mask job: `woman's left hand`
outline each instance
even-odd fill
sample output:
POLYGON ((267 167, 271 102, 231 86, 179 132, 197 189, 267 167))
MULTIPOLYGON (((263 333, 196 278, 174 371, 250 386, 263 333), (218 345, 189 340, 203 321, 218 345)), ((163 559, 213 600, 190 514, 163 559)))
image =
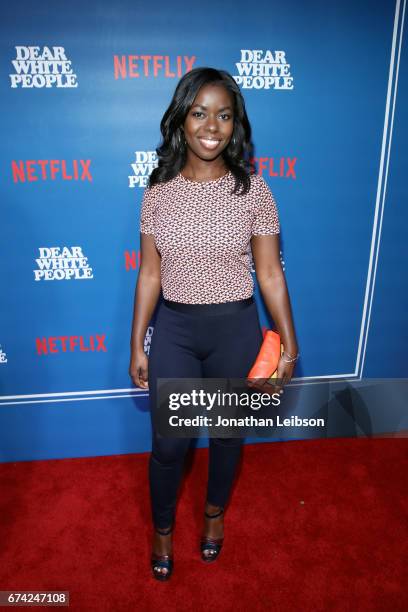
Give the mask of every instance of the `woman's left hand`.
POLYGON ((252 381, 248 384, 251 388, 255 388, 263 392, 270 394, 278 393, 283 394, 285 385, 289 383, 292 377, 296 362, 287 362, 286 359, 285 354, 282 354, 279 360, 277 368, 277 375, 275 378, 263 379, 249 379, 252 381))
POLYGON ((287 362, 286 359, 285 354, 282 354, 279 360, 277 370, 277 378, 276 376, 277 384, 273 386, 273 383, 268 383, 276 388, 275 392, 282 394, 284 390, 284 386, 289 383, 292 377, 296 362, 287 362))

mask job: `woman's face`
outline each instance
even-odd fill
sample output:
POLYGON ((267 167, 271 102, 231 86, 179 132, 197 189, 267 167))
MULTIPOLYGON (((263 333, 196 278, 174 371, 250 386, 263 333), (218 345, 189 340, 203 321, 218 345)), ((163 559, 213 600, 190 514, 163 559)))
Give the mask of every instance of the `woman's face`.
POLYGON ((211 161, 217 158, 228 145, 232 135, 234 126, 233 107, 233 95, 222 85, 207 84, 200 89, 187 115, 184 124, 184 131, 189 155, 195 156, 206 161, 211 161))

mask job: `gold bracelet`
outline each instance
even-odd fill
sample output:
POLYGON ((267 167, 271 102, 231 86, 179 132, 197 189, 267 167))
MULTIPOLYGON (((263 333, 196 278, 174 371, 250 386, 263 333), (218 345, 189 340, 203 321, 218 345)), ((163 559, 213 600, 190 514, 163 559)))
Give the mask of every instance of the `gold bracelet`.
POLYGON ((296 362, 300 355, 299 351, 295 357, 293 357, 288 353, 285 350, 282 354, 283 361, 287 363, 291 363, 296 362), (283 356, 286 352, 287 357, 288 355, 290 359, 288 360, 283 358, 283 356))

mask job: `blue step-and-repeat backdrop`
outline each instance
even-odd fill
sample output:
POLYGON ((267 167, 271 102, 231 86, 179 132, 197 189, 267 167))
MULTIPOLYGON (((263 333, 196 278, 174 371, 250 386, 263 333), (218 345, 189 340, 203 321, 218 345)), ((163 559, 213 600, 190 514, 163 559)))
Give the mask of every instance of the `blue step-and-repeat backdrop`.
MULTIPOLYGON (((368 377, 407 377, 407 250, 405 245, 407 214, 407 114, 408 97, 407 50, 403 35, 405 0, 372 3, 367 0, 274 1, 190 4, 184 2, 98 1, 61 3, 23 0, 15 4, 3 4, 1 19, 1 194, 0 461, 101 455, 150 451, 150 419, 147 392, 132 386, 128 373, 134 288, 140 264, 139 231, 140 204, 148 176, 157 163, 155 150, 160 140, 159 123, 181 76, 194 67, 211 66, 229 71, 242 89, 253 131, 256 171, 266 179, 277 201, 281 224, 281 257, 289 288, 301 357, 295 369, 295 381, 309 382, 322 377, 353 380, 368 377)), ((370 431, 396 431, 407 423, 390 421, 385 413, 370 431)), ((263 328, 271 325, 256 285, 256 296, 263 328)), ((146 353, 154 330, 154 317, 145 336, 146 353)), ((286 438, 305 437, 304 432, 289 431, 286 438)))

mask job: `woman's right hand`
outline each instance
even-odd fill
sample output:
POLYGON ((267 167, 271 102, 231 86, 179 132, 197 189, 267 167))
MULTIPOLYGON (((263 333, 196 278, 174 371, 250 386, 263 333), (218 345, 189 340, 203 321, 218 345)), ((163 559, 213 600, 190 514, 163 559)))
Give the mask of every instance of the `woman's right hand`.
POLYGON ((143 350, 139 350, 131 353, 131 357, 129 369, 129 374, 132 380, 135 385, 148 390, 148 357, 143 350))

